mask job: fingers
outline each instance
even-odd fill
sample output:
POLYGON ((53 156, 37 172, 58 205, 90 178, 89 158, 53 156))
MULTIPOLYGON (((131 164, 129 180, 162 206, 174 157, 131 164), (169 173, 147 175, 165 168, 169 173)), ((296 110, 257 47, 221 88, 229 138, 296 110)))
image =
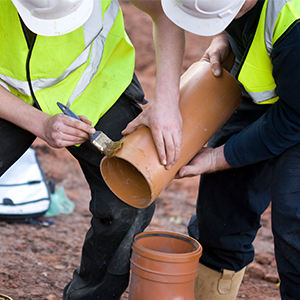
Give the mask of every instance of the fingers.
POLYGON ((49 143, 48 144, 55 148, 58 148, 70 146, 83 143, 89 138, 89 134, 95 133, 95 129, 91 126, 91 122, 85 117, 83 117, 83 121, 78 120, 70 117, 59 114, 48 119, 45 131, 46 131, 45 136, 46 136, 45 140, 49 143))
POLYGON ((203 147, 198 153, 191 161, 189 164, 181 168, 178 172, 175 178, 180 179, 178 178, 189 177, 199 175, 206 173, 210 173, 218 171, 225 170, 231 168, 226 159, 224 155, 224 144, 216 148, 203 147))
MULTIPOLYGON (((128 124, 126 128, 122 132, 123 135, 127 135, 131 133, 135 130, 142 125, 149 127, 152 133, 152 135, 161 164, 165 165, 169 168, 173 165, 175 160, 177 160, 179 155, 178 150, 180 153, 180 142, 179 147, 174 145, 174 140, 168 129, 165 129, 157 124, 155 126, 154 124, 150 125, 145 117, 144 119, 142 114, 138 116, 138 117, 128 124)), ((178 138, 175 139, 178 140, 178 138)))
POLYGON ((128 124, 126 128, 121 132, 123 136, 124 135, 127 135, 133 132, 134 131, 143 124, 141 120, 140 116, 139 116, 134 119, 134 120, 129 123, 128 124))
POLYGON ((211 158, 210 156, 211 152, 211 148, 204 147, 198 152, 194 158, 190 161, 188 165, 182 167, 178 172, 176 176, 177 179, 188 177, 196 176, 205 173, 211 164, 211 158))
MULTIPOLYGON (((176 134, 170 129, 157 127, 157 129, 153 126, 149 129, 151 129, 152 135, 156 148, 161 164, 165 165, 168 170, 175 164, 179 157, 181 148, 181 131, 178 129, 176 134)), ((122 132, 123 135, 127 135, 131 133, 135 130, 142 125, 146 125, 138 118, 128 124, 126 128, 122 132)))
POLYGON ((79 115, 78 117, 85 123, 91 126, 92 126, 92 122, 84 115, 79 115))
POLYGON ((175 177, 176 179, 180 179, 186 177, 191 177, 199 175, 198 173, 198 169, 194 166, 189 165, 185 166, 180 169, 175 177))
POLYGON ((61 132, 56 132, 58 133, 53 132, 52 138, 53 142, 51 146, 55 148, 61 148, 70 146, 77 145, 84 143, 87 139, 88 138, 83 138, 69 135, 61 132))
POLYGON ((217 77, 221 76, 222 72, 222 68, 220 60, 220 56, 218 53, 214 52, 209 52, 211 53, 206 52, 204 56, 203 56, 201 60, 203 60, 209 62, 211 67, 212 73, 217 77))
POLYGON ((206 170, 207 160, 203 158, 203 157, 201 154, 201 149, 198 154, 198 155, 195 156, 189 164, 180 168, 175 177, 177 179, 181 179, 181 178, 197 176, 202 174, 205 173, 206 170))
POLYGON ((180 132, 179 130, 177 134, 174 134, 176 131, 172 134, 171 133, 172 131, 167 130, 167 132, 160 131, 158 130, 156 131, 152 130, 152 134, 157 151, 161 164, 162 164, 169 170, 177 161, 180 155, 181 147, 181 130, 180 132))
POLYGON ((165 151, 167 155, 166 168, 168 170, 176 163, 179 157, 181 149, 181 132, 180 132, 176 134, 178 135, 167 135, 165 138, 165 151))
POLYGON ((167 165, 167 159, 166 152, 165 143, 163 135, 161 131, 152 131, 152 134, 153 138, 156 148, 161 164, 165 166, 167 165))
POLYGON ((84 116, 80 116, 81 121, 67 116, 62 116, 63 118, 61 121, 59 118, 58 122, 63 123, 65 129, 67 134, 82 136, 86 136, 87 134, 91 134, 95 133, 95 128, 91 127, 91 122, 84 116))
POLYGON ((210 63, 212 72, 213 72, 214 76, 218 77, 221 76, 222 70, 222 68, 219 60, 216 60, 214 56, 213 58, 212 58, 210 63))
POLYGON ((179 109, 163 108, 155 110, 149 105, 138 117, 128 124, 126 128, 122 132, 123 136, 131 133, 141 126, 147 126, 151 131, 152 135, 156 148, 161 164, 165 166, 168 170, 175 164, 179 157, 181 148, 181 139, 182 121, 179 109), (169 112, 167 114, 162 112, 167 110, 169 112))

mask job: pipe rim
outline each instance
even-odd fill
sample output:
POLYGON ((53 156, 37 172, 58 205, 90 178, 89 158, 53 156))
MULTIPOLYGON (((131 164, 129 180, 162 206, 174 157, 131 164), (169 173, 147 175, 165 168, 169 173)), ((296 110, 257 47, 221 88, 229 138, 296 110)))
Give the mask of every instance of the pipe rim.
MULTIPOLYGON (((129 160, 120 156, 116 155, 112 157, 105 157, 101 160, 100 165, 100 171, 103 178, 105 182, 111 191, 120 199, 127 204, 136 208, 145 208, 151 205, 154 200, 153 190, 151 185, 149 181, 140 168, 129 160), (123 190, 126 186, 122 185, 118 186, 118 188, 113 184, 115 183, 114 179, 108 176, 109 170, 108 164, 115 164, 113 163, 118 162, 127 164, 131 170, 134 170, 137 175, 143 180, 143 185, 147 187, 147 197, 142 199, 138 192, 134 197, 125 194, 123 190)), ((126 187, 133 189, 132 185, 131 187, 126 187)))
POLYGON ((175 258, 176 262, 183 262, 192 261, 200 258, 202 254, 203 249, 199 242, 193 238, 183 234, 170 231, 149 231, 147 232, 143 232, 135 236, 133 241, 132 248, 136 253, 145 257, 165 262, 173 262, 175 258), (138 243, 138 239, 139 240, 145 237, 150 237, 153 236, 158 236, 174 238, 185 241, 191 244, 195 247, 195 250, 187 253, 166 253, 146 248, 138 243))

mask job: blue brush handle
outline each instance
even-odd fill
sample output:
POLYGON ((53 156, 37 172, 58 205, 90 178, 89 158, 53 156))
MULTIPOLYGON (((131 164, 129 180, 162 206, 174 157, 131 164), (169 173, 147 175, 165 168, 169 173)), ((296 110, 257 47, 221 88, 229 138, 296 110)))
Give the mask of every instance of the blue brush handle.
POLYGON ((72 117, 81 121, 81 120, 71 109, 59 102, 57 102, 57 104, 61 110, 64 114, 70 117, 72 117))
MULTIPOLYGON (((82 121, 71 109, 59 102, 57 102, 57 104, 61 110, 64 114, 70 117, 72 117, 81 121, 82 121)), ((94 140, 98 136, 100 131, 98 132, 93 133, 95 134, 89 134, 90 138, 90 139, 94 140)))

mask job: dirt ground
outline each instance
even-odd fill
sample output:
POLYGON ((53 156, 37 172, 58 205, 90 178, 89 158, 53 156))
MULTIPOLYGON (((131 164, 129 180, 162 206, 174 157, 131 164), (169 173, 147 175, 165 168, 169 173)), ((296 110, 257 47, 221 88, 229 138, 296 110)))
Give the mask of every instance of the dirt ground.
MULTIPOLYGON (((89 190, 76 160, 71 157, 65 149, 55 150, 49 147, 42 140, 38 140, 33 144, 47 179, 55 181, 57 186, 63 186, 67 195, 76 205, 74 212, 68 215, 61 214, 50 219, 55 223, 47 227, 38 225, 0 223, 0 243, 1 247, 0 268, 0 293, 8 295, 15 300, 55 300, 62 299, 62 290, 70 279, 73 271, 80 263, 81 248, 85 234, 88 229, 91 215, 88 209, 90 195, 89 190)), ((262 217, 262 226, 254 243, 256 251, 255 260, 247 268, 237 299, 253 299, 257 300, 280 299, 276 266, 274 255, 270 216, 270 209, 269 207, 262 217)), ((186 226, 191 215, 195 213, 195 207, 199 177, 180 180, 173 180, 157 199, 157 207, 155 215, 147 230, 169 230, 186 234, 187 232, 186 226)), ((151 20, 147 15, 141 12, 126 0, 120 1, 124 12, 126 28, 137 50, 137 74, 144 88, 147 99, 151 100, 154 85, 155 67, 155 61, 151 30, 151 20)), ((184 69, 201 57, 200 56, 210 40, 188 34, 184 69)), ((123 296, 122 300, 128 299, 127 290, 123 296)))

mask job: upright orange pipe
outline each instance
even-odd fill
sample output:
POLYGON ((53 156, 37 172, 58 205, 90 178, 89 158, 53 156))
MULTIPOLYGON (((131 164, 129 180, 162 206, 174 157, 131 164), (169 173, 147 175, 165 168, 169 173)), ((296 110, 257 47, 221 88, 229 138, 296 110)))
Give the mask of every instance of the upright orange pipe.
POLYGON ((178 161, 170 170, 166 170, 160 162, 150 130, 146 127, 142 127, 130 134, 124 137, 121 149, 115 153, 114 157, 105 157, 102 161, 100 165, 101 172, 106 183, 116 196, 128 204, 138 208, 143 208, 149 206, 169 183, 174 177, 180 168, 188 163, 206 143, 213 135, 228 119, 241 103, 241 90, 236 80, 225 70, 223 70, 221 77, 215 77, 212 73, 209 62, 199 61, 191 66, 181 77, 180 90, 180 101, 179 105, 183 121, 182 136, 182 146, 180 155, 178 161))
POLYGON ((131 267, 131 275, 129 289, 129 300, 194 300, 194 282, 198 272, 199 260, 202 254, 202 247, 196 240, 188 236, 174 232, 162 231, 148 231, 135 236, 132 246, 131 267))

